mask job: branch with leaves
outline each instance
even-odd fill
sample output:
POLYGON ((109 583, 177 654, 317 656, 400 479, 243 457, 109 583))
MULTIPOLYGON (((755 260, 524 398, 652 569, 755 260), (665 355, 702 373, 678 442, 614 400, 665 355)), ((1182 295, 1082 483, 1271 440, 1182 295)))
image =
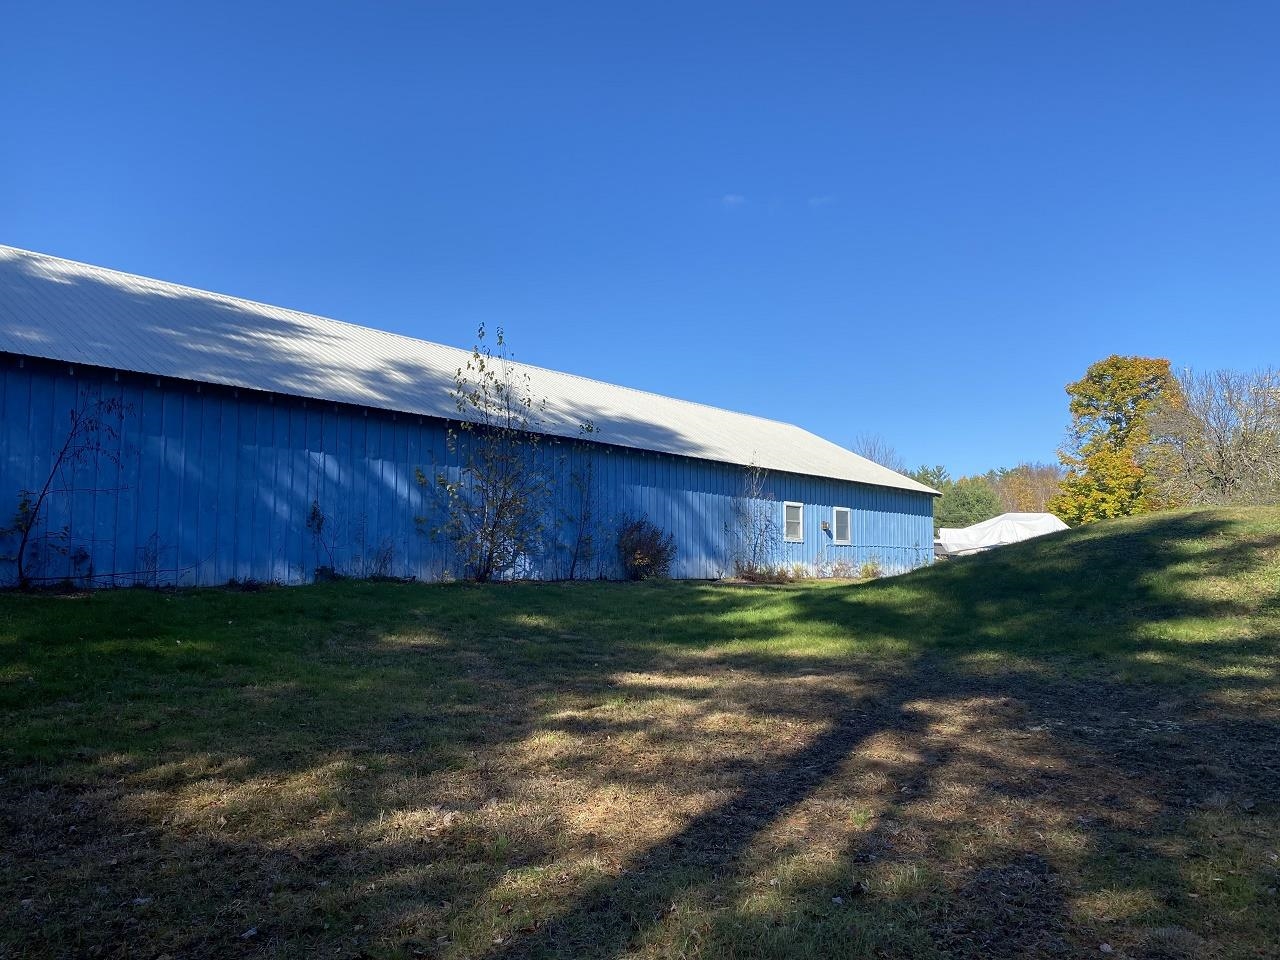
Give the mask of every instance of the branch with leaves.
POLYGON ((1091 365, 1082 379, 1067 386, 1072 423, 1067 442, 1059 455, 1066 472, 1059 493, 1050 502, 1049 509, 1070 524, 1077 524, 1147 512, 1165 505, 1141 461, 1151 439, 1150 414, 1161 405, 1175 401, 1181 391, 1166 359, 1115 355, 1091 365))
POLYGON ((449 542, 466 576, 482 583, 508 575, 539 549, 550 493, 551 482, 540 457, 545 400, 535 399, 530 377, 515 366, 508 351, 504 331, 498 327, 493 348, 486 343, 486 330, 482 323, 470 359, 455 372, 454 399, 461 423, 447 435, 450 452, 462 458, 456 479, 441 471, 430 477, 419 469, 417 477, 419 484, 434 484, 445 501, 445 521, 433 530, 449 542))

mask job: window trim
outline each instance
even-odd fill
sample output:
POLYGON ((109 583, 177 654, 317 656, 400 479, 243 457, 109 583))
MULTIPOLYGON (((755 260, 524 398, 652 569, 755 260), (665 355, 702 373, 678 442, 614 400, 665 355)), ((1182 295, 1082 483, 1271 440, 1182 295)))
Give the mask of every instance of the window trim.
POLYGON ((834 545, 852 546, 852 509, 848 507, 837 506, 832 508, 832 536, 834 545), (840 513, 846 514, 847 518, 846 528, 847 538, 842 540, 838 536, 838 520, 837 518, 840 513))
POLYGON ((793 543, 804 543, 804 502, 784 501, 783 506, 783 526, 784 542, 793 543), (799 537, 792 537, 788 535, 788 522, 787 515, 789 507, 795 507, 799 508, 799 537))

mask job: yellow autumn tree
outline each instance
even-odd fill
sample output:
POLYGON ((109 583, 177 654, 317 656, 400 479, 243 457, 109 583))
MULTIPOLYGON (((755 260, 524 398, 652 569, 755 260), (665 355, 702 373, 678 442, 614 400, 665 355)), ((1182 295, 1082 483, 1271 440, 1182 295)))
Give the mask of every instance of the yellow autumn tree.
POLYGON ((1144 454, 1151 441, 1150 416, 1160 402, 1175 396, 1180 392, 1167 359, 1113 355, 1090 366, 1082 379, 1067 386, 1072 422, 1068 440, 1058 455, 1066 471, 1059 493, 1047 504, 1050 510, 1072 525, 1148 512, 1163 506, 1143 465, 1144 454))

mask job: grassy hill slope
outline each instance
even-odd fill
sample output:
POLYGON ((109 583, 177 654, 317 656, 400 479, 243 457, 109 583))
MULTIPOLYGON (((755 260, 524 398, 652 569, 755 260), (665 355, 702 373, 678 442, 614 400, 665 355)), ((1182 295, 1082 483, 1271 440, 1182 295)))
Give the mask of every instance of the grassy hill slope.
POLYGON ((827 608, 814 614, 837 618, 865 643, 876 633, 906 650, 939 649, 954 655, 1003 661, 1068 658, 1103 662, 1123 676, 1206 682, 1274 682, 1280 656, 1280 508, 1182 511, 1104 523, 953 561, 840 598, 821 594, 827 608))

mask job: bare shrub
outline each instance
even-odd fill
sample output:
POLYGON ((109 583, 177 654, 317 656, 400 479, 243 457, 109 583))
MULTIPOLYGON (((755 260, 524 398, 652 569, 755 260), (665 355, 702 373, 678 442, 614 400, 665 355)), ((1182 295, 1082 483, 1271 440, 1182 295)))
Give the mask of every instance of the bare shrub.
POLYGON ((377 580, 390 578, 394 559, 394 544, 390 538, 384 538, 366 555, 364 563, 363 576, 367 579, 377 580))
MULTIPOLYGON (((588 456, 582 466, 571 474, 569 480, 569 507, 562 511, 562 525, 569 532, 564 570, 564 579, 573 580, 590 575, 591 565, 601 554, 601 543, 608 537, 600 519, 600 506, 593 459, 588 456)), ((582 429, 583 434, 594 432, 594 426, 584 425, 582 429)))
POLYGON ((858 571, 858 578, 864 580, 871 580, 878 579, 885 575, 885 572, 878 560, 872 559, 865 562, 858 571))
POLYGON ((330 579, 336 573, 336 565, 334 557, 332 525, 328 516, 322 509, 318 499, 313 499, 306 520, 306 528, 311 534, 315 551, 318 556, 322 550, 329 560, 327 565, 319 567, 317 573, 327 570, 330 579))
POLYGON ((628 579, 639 580, 667 577, 676 555, 674 536, 663 531, 645 517, 626 517, 620 524, 617 542, 619 560, 628 579))
POLYGON ((315 582, 328 582, 349 579, 391 579, 395 556, 395 546, 392 537, 384 537, 376 541, 371 540, 369 519, 367 513, 359 513, 347 518, 345 522, 338 520, 326 513, 318 499, 313 499, 305 523, 307 529, 311 534, 317 559, 323 555, 329 561, 318 565, 313 572, 315 582), (346 557, 346 564, 337 563, 340 556, 346 557), (339 550, 344 544, 347 550, 339 550))
POLYGON ((755 582, 770 582, 769 575, 776 562, 777 555, 782 538, 777 504, 767 486, 768 472, 762 467, 752 464, 744 470, 742 492, 733 500, 731 528, 727 531, 732 541, 734 575, 742 579, 755 582))
POLYGON ((737 571, 736 576, 745 582, 768 584, 783 584, 792 582, 795 578, 792 568, 782 565, 764 565, 737 571))
POLYGON ((860 572, 859 566, 852 561, 846 560, 836 560, 831 562, 825 574, 834 579, 858 579, 860 572))

